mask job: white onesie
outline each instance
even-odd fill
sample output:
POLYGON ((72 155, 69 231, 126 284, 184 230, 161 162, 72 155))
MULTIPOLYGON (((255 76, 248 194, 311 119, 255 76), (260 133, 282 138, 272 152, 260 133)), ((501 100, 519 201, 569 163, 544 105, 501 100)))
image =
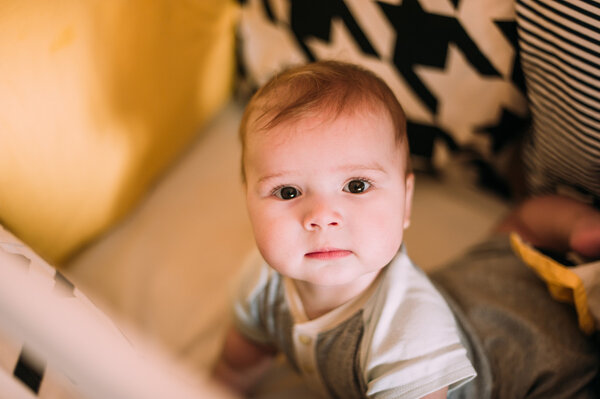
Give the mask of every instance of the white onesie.
POLYGON ((401 250, 364 294, 312 321, 307 318, 293 281, 270 268, 258 253, 244 270, 241 287, 234 305, 235 317, 238 329, 251 340, 274 345, 284 352, 292 366, 302 375, 309 386, 326 397, 353 398, 371 397, 382 398, 418 398, 447 386, 452 389, 474 378, 476 374, 461 343, 459 332, 451 310, 424 273, 411 262, 404 250, 401 250))

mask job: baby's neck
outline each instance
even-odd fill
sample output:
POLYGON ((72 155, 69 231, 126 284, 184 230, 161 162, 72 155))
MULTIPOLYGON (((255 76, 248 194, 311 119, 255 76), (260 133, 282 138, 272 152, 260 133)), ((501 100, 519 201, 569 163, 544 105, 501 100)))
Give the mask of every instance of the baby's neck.
POLYGON ((317 318, 356 298, 366 291, 377 278, 379 271, 365 275, 349 284, 334 286, 327 286, 317 285, 297 280, 293 280, 299 294, 306 316, 311 320, 317 318))

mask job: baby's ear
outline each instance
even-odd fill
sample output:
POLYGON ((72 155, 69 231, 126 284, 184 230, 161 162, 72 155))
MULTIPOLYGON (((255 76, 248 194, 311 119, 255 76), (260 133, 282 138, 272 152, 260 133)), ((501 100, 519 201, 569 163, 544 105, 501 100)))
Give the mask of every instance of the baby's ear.
POLYGON ((406 177, 405 182, 405 190, 404 213, 404 223, 403 225, 404 229, 408 228, 410 225, 412 206, 413 195, 414 191, 415 177, 413 173, 409 173, 406 177))

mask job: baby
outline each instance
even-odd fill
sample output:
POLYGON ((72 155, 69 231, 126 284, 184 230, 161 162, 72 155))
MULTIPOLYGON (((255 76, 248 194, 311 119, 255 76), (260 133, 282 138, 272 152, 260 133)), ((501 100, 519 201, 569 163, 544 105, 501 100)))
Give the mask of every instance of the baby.
POLYGON ((461 343, 453 315, 442 298, 421 270, 412 264, 402 244, 404 228, 409 227, 414 180, 410 165, 404 113, 395 96, 384 82, 373 74, 354 65, 330 61, 322 61, 287 70, 276 76, 258 91, 249 102, 241 123, 242 165, 247 206, 259 253, 245 270, 234 307, 235 323, 226 337, 223 351, 214 372, 216 376, 242 392, 249 390, 275 354, 281 351, 310 387, 322 396, 345 398, 364 397, 443 398, 452 389, 473 378, 475 372, 461 343))

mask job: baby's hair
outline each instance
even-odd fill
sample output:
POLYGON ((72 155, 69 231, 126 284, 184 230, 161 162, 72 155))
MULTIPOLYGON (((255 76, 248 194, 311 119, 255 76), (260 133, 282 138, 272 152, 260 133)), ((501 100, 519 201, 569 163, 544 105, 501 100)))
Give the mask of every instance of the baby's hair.
POLYGON ((244 180, 244 158, 246 137, 249 131, 268 131, 284 123, 294 123, 308 117, 326 117, 333 121, 342 114, 359 114, 363 112, 387 112, 393 124, 397 143, 403 145, 406 160, 405 171, 408 175, 411 171, 406 130, 406 118, 403 110, 395 95, 384 81, 372 72, 353 64, 337 61, 318 61, 288 69, 276 75, 258 90, 249 101, 242 118, 239 132, 242 145, 242 176, 244 180))

